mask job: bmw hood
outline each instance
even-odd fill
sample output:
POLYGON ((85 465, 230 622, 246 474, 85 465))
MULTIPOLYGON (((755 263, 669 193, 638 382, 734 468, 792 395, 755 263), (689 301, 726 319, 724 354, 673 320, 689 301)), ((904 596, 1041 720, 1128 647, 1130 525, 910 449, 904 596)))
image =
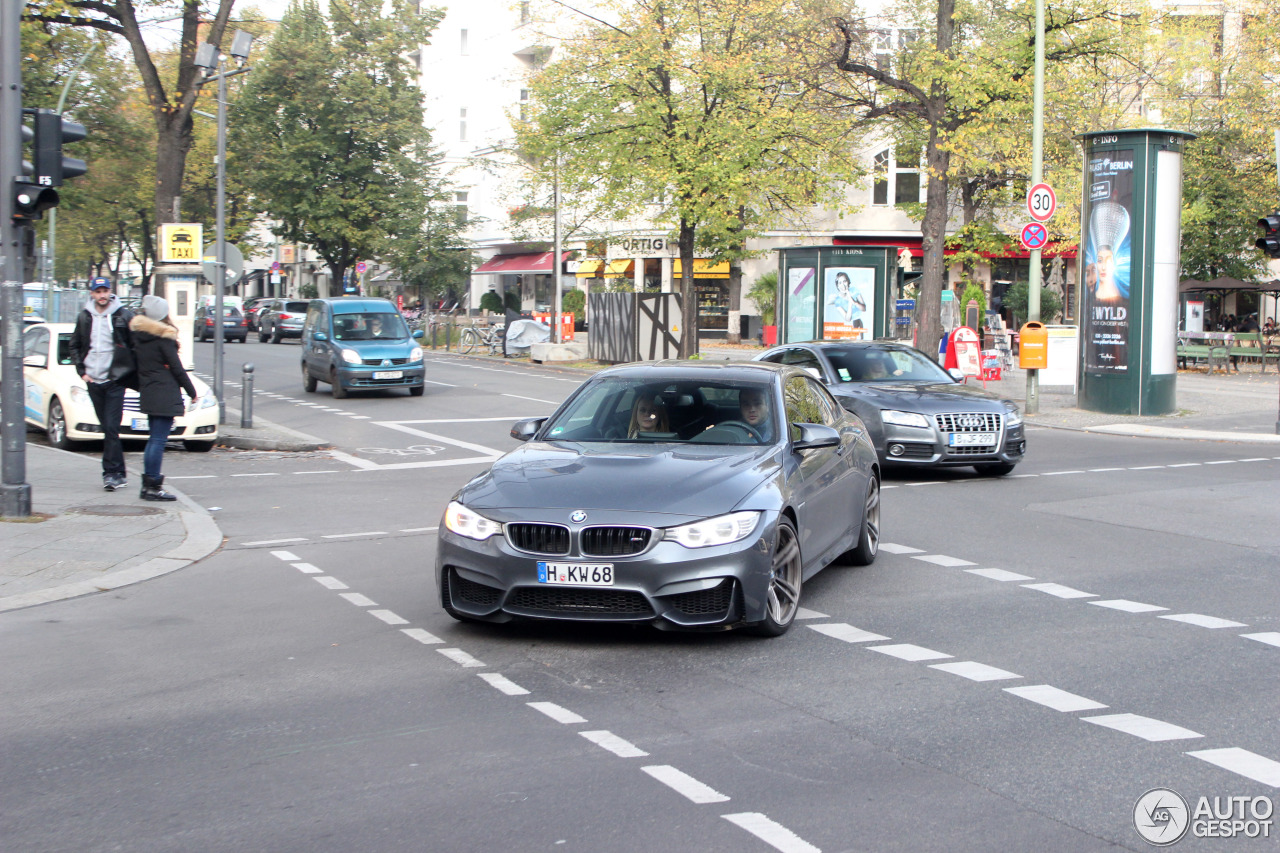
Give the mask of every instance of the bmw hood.
POLYGON ((696 517, 708 517, 731 511, 763 481, 777 473, 781 464, 777 447, 650 444, 627 445, 567 442, 529 442, 498 460, 491 469, 462 488, 458 500, 474 509, 555 508, 655 513, 696 517))

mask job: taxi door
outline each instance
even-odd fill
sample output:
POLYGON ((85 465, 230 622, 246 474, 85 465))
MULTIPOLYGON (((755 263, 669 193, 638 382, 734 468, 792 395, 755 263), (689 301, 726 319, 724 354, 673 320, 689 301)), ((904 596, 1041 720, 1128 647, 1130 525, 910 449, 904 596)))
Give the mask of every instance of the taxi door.
POLYGON ((28 422, 40 427, 45 428, 49 404, 53 394, 51 385, 52 373, 49 368, 50 336, 49 330, 42 326, 34 326, 25 330, 23 339, 24 387, 24 401, 25 417, 28 422))

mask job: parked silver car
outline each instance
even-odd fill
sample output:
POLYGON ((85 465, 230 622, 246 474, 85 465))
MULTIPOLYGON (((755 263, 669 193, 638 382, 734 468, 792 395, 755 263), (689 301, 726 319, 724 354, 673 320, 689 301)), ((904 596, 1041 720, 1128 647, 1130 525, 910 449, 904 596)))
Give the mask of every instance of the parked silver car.
POLYGON ((258 338, 260 342, 270 342, 278 344, 285 338, 300 338, 309 304, 308 300, 291 300, 280 298, 272 301, 260 309, 257 316, 258 338))
POLYGON ((777 346, 757 356, 756 360, 801 367, 822 381, 845 408, 859 416, 867 427, 882 464, 913 467, 972 466, 980 473, 1002 476, 1010 473, 1025 454, 1026 444, 1022 415, 1014 402, 980 388, 961 383, 924 353, 905 344, 883 341, 819 341, 777 346))

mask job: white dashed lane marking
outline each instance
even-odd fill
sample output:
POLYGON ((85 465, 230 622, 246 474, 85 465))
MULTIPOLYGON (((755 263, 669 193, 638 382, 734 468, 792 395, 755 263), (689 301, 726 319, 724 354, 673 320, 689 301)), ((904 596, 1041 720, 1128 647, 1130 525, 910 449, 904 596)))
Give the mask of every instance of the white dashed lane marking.
POLYGON ((1004 688, 1006 692, 1060 712, 1072 712, 1105 709, 1108 705, 1047 685, 1035 685, 1004 688))
POLYGON ((1135 736, 1151 742, 1158 742, 1170 740, 1199 738, 1203 735, 1182 727, 1151 718, 1133 714, 1123 713, 1093 717, 1081 717, 1084 721, 1135 736))
POLYGON ((648 756, 647 752, 643 751, 624 739, 606 730, 598 731, 584 731, 578 733, 588 740, 622 758, 639 757, 648 756))
POLYGON ((559 723, 569 725, 588 722, 585 718, 557 704, 549 702, 529 702, 527 705, 559 723))
POLYGON ((1001 569, 992 568, 990 569, 967 569, 966 572, 990 579, 1003 582, 1033 580, 1032 577, 1001 569))
POLYGON ((880 641, 890 639, 884 636, 859 629, 844 623, 836 623, 832 624, 814 625, 808 626, 813 630, 831 637, 850 643, 856 643, 880 641))
POLYGON ((528 695, 530 691, 520 686, 498 673, 479 673, 479 677, 506 695, 528 695))
POLYGON ((340 593, 340 597, 352 604, 359 607, 369 607, 376 606, 376 602, 364 595, 359 593, 340 593))
POLYGON ((1131 613, 1141 613, 1161 611, 1167 610, 1168 608, 1156 605, 1142 603, 1121 599, 1115 600, 1107 600, 1089 601, 1088 604, 1131 613))
MULTIPOLYGON (((272 551, 271 554, 281 560, 288 562, 299 562, 301 558, 289 551, 272 551)), ((306 541, 304 540, 294 540, 297 541, 306 541)))
POLYGON ((306 541, 305 538, 294 537, 290 538, 241 543, 245 546, 262 546, 269 545, 286 544, 306 541))
POLYGON ((893 645, 867 647, 871 650, 910 662, 950 658, 954 656, 936 651, 913 644, 895 644, 893 645))
POLYGON ((722 815, 722 817, 750 833, 782 853, 821 853, 820 849, 809 843, 784 826, 775 822, 763 814, 755 812, 722 815))
POLYGON ((1008 671, 984 664, 972 661, 930 665, 931 668, 979 682, 1022 678, 1021 676, 1008 671))
POLYGON ((401 629, 403 633, 423 644, 441 644, 445 641, 423 629, 417 628, 406 628, 401 629))
POLYGON ((899 554, 916 554, 923 553, 920 549, 898 544, 882 542, 879 547, 879 550, 886 553, 899 554))
POLYGON ((722 802, 728 802, 730 798, 670 765, 654 765, 641 768, 644 772, 696 804, 706 804, 722 802))
POLYGON ((1038 584, 1022 584, 1023 588, 1031 589, 1042 592, 1057 597, 1067 599, 1071 599, 1095 597, 1095 594, 1085 592, 1069 587, 1054 583, 1040 583, 1038 584))
POLYGON ((1241 637, 1253 640, 1270 645, 1280 647, 1280 632, 1262 632, 1264 633, 1240 634, 1241 637))
POLYGON ((407 620, 391 611, 385 610, 371 610, 367 612, 389 625, 398 625, 409 624, 407 620))
POLYGON ((1240 748, 1235 747, 1187 752, 1186 754, 1250 779, 1280 789, 1280 762, 1276 761, 1240 748))
POLYGON ((437 651, 444 656, 466 668, 472 668, 483 667, 485 664, 480 661, 461 649, 455 648, 437 649, 437 651))
POLYGON ((320 538, 331 539, 365 536, 383 536, 388 535, 387 531, 366 531, 362 532, 333 534, 326 534, 320 538))
POLYGON ((1188 613, 1182 614, 1163 615, 1158 618, 1185 623, 1209 629, 1217 629, 1235 627, 1248 627, 1243 623, 1237 622, 1225 619, 1199 614, 1188 613))
POLYGON ((349 589, 348 585, 333 577, 329 576, 322 576, 314 578, 314 580, 330 590, 342 590, 349 589))
POLYGON ((301 562, 293 563, 293 567, 306 574, 318 574, 323 573, 321 569, 309 563, 301 562))
POLYGON ((940 566, 945 567, 952 567, 971 566, 976 564, 970 561, 945 555, 924 555, 922 556, 913 556, 912 559, 918 560, 940 566))

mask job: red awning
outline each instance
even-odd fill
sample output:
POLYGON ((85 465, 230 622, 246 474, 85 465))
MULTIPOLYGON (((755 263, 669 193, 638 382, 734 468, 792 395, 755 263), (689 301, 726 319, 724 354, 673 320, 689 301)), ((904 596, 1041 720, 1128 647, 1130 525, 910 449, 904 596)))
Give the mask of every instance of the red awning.
MULTIPOLYGON (((552 273, 552 251, 533 254, 499 254, 486 261, 474 270, 472 274, 487 274, 552 273)), ((564 251, 561 258, 562 263, 572 256, 572 252, 564 251)))

